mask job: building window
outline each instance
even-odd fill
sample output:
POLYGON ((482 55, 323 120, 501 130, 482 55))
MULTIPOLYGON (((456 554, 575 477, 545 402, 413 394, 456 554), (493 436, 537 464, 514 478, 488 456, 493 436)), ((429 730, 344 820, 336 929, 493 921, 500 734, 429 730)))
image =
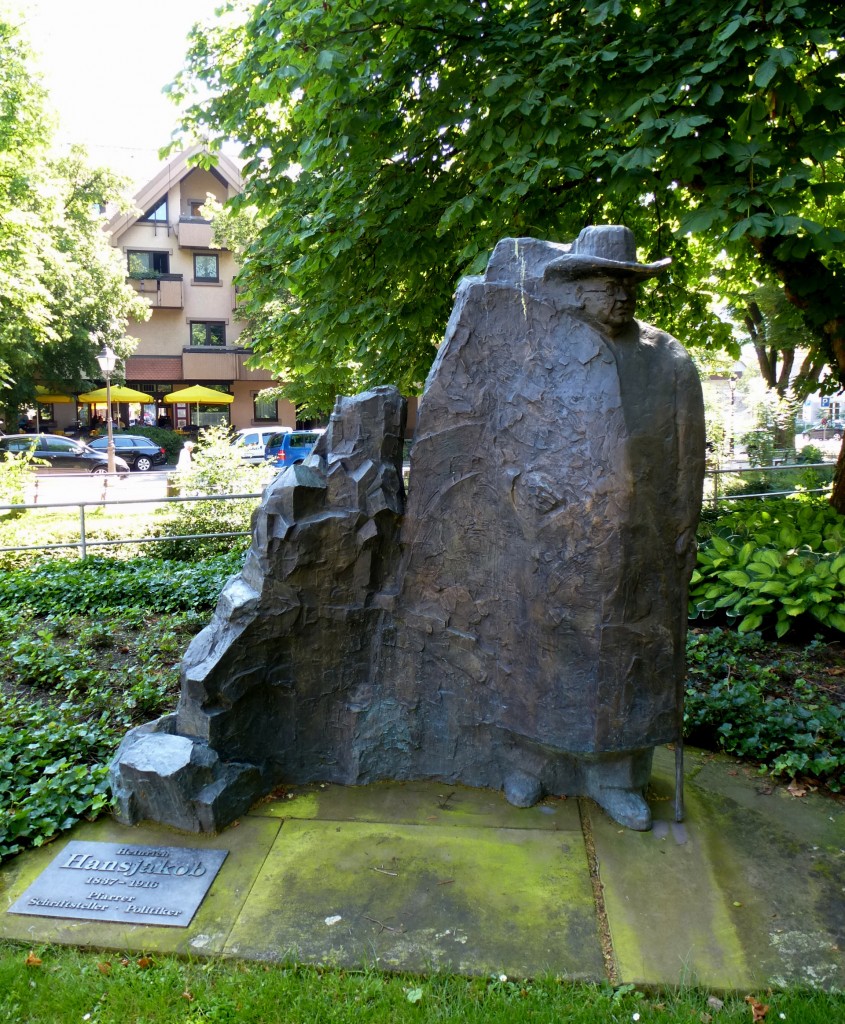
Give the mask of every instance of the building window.
POLYGON ((145 212, 144 216, 139 219, 144 222, 152 222, 158 224, 165 224, 168 222, 167 199, 166 196, 154 206, 145 212))
POLYGON ((206 200, 190 200, 188 204, 189 213, 189 217, 193 219, 203 219, 202 209, 205 204, 206 200))
POLYGON ((190 325, 190 345, 195 346, 225 346, 225 322, 192 321, 190 325))
POLYGON ((207 254, 195 253, 193 257, 194 269, 194 280, 201 281, 215 282, 219 281, 219 258, 217 254, 207 254))
POLYGON ((127 254, 128 268, 129 275, 133 277, 151 277, 169 273, 169 252, 161 251, 151 251, 129 250, 127 254))
POLYGON ((255 421, 263 421, 278 422, 278 406, 277 399, 263 396, 258 393, 253 393, 253 400, 254 412, 253 417, 255 421))

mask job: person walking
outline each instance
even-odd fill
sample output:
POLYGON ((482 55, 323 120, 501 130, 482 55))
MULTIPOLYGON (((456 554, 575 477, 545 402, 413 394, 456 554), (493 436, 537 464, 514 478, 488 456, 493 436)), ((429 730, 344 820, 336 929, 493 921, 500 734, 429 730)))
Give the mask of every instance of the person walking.
POLYGON ((193 457, 192 453, 194 448, 194 442, 189 440, 185 442, 178 458, 176 468, 178 472, 183 473, 187 472, 192 468, 193 462, 193 457))

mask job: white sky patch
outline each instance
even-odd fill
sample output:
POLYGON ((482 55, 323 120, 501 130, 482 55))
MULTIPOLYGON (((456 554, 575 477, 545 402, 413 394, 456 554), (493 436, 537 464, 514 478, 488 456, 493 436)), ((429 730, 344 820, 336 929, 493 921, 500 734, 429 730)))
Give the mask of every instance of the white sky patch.
POLYGON ((116 0, 14 0, 25 35, 40 58, 42 77, 60 121, 55 141, 61 150, 76 142, 85 145, 95 163, 108 166, 140 183, 153 175, 159 166, 158 150, 169 142, 177 120, 177 107, 161 92, 183 66, 188 32, 195 22, 212 20, 219 0, 145 0, 142 5, 116 0))

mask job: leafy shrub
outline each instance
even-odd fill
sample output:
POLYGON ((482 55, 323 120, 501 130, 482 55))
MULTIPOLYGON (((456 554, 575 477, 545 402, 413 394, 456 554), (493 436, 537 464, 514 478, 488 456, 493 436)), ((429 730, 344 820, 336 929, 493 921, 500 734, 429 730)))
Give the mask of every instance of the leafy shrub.
POLYGON ((770 465, 773 459, 774 451, 774 438, 771 430, 762 428, 747 433, 740 438, 741 444, 745 447, 749 463, 754 466, 770 465))
POLYGON ((0 574, 0 606, 27 607, 40 614, 49 614, 58 608, 80 611, 97 611, 103 608, 144 608, 158 612, 212 608, 227 578, 241 569, 242 552, 230 551, 196 563, 175 562, 142 557, 122 561, 103 557, 91 557, 81 560, 58 560, 46 561, 0 574))
POLYGON ((119 742, 129 727, 159 715, 173 705, 177 692, 179 659, 191 636, 203 625, 208 613, 184 612, 156 618, 143 608, 134 608, 115 613, 101 612, 96 619, 64 612, 40 618, 29 609, 8 612, 0 621, 0 679, 5 697, 0 709, 0 857, 42 842, 83 818, 92 819, 108 806, 107 767, 119 742))
POLYGON ((775 488, 770 478, 762 474, 745 475, 736 473, 723 478, 722 493, 726 496, 738 497, 740 496, 766 494, 775 488))
POLYGON ((95 722, 80 721, 77 711, 65 704, 49 709, 30 705, 24 700, 6 699, 0 710, 0 858, 30 845, 38 846, 55 834, 70 827, 83 817, 93 819, 108 804, 107 765, 112 748, 105 715, 95 722))
POLYGON ((779 637, 784 637, 799 616, 808 615, 829 629, 845 632, 845 521, 828 503, 808 498, 742 504, 702 520, 697 564, 690 586, 690 618, 723 613, 741 634, 771 623, 779 637))
POLYGON ((726 629, 690 632, 687 645, 688 684, 685 705, 685 733, 691 741, 758 762, 774 775, 810 775, 837 792, 845 788, 845 712, 841 704, 828 697, 822 686, 805 678, 818 671, 815 662, 820 642, 815 640, 800 652, 765 643, 759 633, 740 634, 726 629))
MULTIPOLYGON (((252 465, 242 458, 239 450, 231 445, 231 433, 225 427, 212 427, 201 432, 194 450, 191 469, 178 475, 183 495, 212 495, 261 494, 274 475, 274 469, 268 464, 252 465)), ((249 534, 252 514, 258 502, 257 498, 223 501, 185 501, 159 514, 160 528, 153 531, 154 535, 181 534, 195 537, 209 534, 249 534)), ((249 544, 248 537, 225 536, 186 540, 163 540, 158 545, 161 557, 176 559, 206 558, 235 548, 243 552, 249 544)))
MULTIPOLYGON (((21 504, 25 502, 27 485, 34 472, 37 465, 44 465, 43 460, 33 458, 32 449, 24 452, 8 452, 0 461, 0 505, 8 505, 21 504)), ((0 513, 0 519, 7 517, 13 517, 19 513, 3 509, 0 513)))
POLYGON ((798 452, 796 456, 796 462, 801 463, 819 463, 825 461, 825 456, 822 450, 818 447, 814 445, 809 444, 803 446, 798 452))

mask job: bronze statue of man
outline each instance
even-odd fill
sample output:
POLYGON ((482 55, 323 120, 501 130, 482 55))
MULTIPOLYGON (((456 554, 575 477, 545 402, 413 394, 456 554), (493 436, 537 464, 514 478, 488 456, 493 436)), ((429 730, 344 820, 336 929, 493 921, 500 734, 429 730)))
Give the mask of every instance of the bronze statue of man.
MULTIPOLYGON (((635 636, 629 653, 634 664, 640 647, 639 623, 661 615, 673 650, 672 667, 659 674, 652 667, 650 683, 639 680, 647 692, 652 686, 658 695, 653 711, 671 695, 675 699, 670 716, 662 712, 662 738, 682 742, 683 685, 688 583, 695 564, 695 539, 704 469, 704 412, 697 372, 677 340, 634 319, 637 285, 668 267, 668 258, 646 266, 637 262, 633 233, 623 226, 590 227, 581 232, 570 252, 551 262, 546 271, 546 280, 563 283, 574 299, 573 313, 597 328, 612 351, 616 363, 629 438, 634 487, 631 496, 630 515, 632 526, 640 514, 649 520, 650 528, 633 530, 627 550, 631 553, 625 603, 616 603, 620 621, 627 621, 635 636), (631 614, 632 601, 634 606, 652 605, 648 615, 631 614), (670 402, 675 412, 674 431, 664 416, 670 402)), ((637 789, 621 794, 602 784, 600 765, 594 795, 617 819, 637 829, 650 825, 650 814, 637 789)), ((620 685, 629 685, 637 673, 632 672, 620 685)), ((631 743, 639 742, 633 729, 628 731, 631 743)), ((636 753, 629 755, 634 762, 643 755, 636 753)))
MULTIPOLYGON (((436 772, 438 761, 450 761, 449 776, 482 785, 502 785, 511 802, 528 805, 544 792, 590 795, 617 820, 633 829, 649 829, 652 817, 643 796, 655 745, 680 738, 688 580, 693 567, 704 463, 703 403, 697 372, 682 346, 667 334, 633 319, 636 287, 670 263, 639 264, 632 232, 623 226, 585 228, 571 248, 527 238, 500 241, 483 278, 468 278, 459 289, 449 327, 421 400, 402 541, 404 557, 392 613, 387 674, 414 686, 421 696, 417 729, 408 738, 419 767, 436 772)), ((399 682, 402 700, 413 699, 399 682)))

